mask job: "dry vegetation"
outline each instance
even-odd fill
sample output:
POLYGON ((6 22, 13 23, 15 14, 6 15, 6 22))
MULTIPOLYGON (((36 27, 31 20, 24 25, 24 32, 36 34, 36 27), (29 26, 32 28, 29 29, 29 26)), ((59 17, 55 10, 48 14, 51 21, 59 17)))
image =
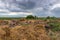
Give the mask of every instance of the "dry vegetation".
POLYGON ((24 20, 0 20, 0 40, 60 40, 60 33, 59 35, 60 31, 59 33, 51 31, 50 29, 52 29, 48 26, 49 27, 45 26, 47 21, 39 20, 28 20, 24 19, 26 20, 22 19, 24 20), (49 29, 46 29, 47 28, 49 29))

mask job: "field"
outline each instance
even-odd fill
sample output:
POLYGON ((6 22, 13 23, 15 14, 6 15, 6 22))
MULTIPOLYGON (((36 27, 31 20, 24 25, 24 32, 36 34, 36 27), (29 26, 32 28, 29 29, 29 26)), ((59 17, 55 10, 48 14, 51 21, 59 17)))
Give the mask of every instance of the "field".
POLYGON ((43 18, 33 19, 19 18, 10 18, 12 19, 8 18, 3 19, 5 18, 2 18, 0 20, 0 40, 60 40, 60 18, 56 18, 52 17, 54 18, 50 17, 52 18, 46 17, 48 18, 43 18))

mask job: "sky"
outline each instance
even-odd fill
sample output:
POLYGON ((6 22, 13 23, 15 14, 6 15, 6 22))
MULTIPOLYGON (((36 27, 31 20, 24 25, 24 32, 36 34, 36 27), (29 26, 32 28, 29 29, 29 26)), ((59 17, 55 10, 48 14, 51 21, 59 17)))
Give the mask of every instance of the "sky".
POLYGON ((51 16, 60 17, 60 0, 0 0, 0 17, 26 17, 28 15, 32 15, 36 16, 41 17, 51 16))

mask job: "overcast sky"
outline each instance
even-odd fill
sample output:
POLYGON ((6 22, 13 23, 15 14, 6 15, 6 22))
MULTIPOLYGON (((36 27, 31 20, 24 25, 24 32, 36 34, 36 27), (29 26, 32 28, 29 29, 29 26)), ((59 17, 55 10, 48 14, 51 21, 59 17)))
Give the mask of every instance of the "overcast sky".
POLYGON ((0 0, 0 17, 23 17, 29 15, 33 15, 45 17, 46 16, 53 16, 60 17, 60 0, 0 0))

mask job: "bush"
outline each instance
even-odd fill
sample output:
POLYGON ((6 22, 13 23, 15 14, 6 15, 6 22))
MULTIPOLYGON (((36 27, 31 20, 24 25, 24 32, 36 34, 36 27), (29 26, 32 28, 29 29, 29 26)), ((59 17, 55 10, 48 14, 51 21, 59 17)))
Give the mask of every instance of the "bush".
POLYGON ((55 20, 57 18, 53 16, 53 17, 48 16, 47 18, 46 16, 46 19, 55 20))
POLYGON ((54 31, 60 31, 60 23, 56 22, 52 23, 49 23, 50 27, 52 27, 51 30, 54 31))
POLYGON ((35 19, 35 17, 31 15, 29 15, 25 18, 28 19, 35 19))

